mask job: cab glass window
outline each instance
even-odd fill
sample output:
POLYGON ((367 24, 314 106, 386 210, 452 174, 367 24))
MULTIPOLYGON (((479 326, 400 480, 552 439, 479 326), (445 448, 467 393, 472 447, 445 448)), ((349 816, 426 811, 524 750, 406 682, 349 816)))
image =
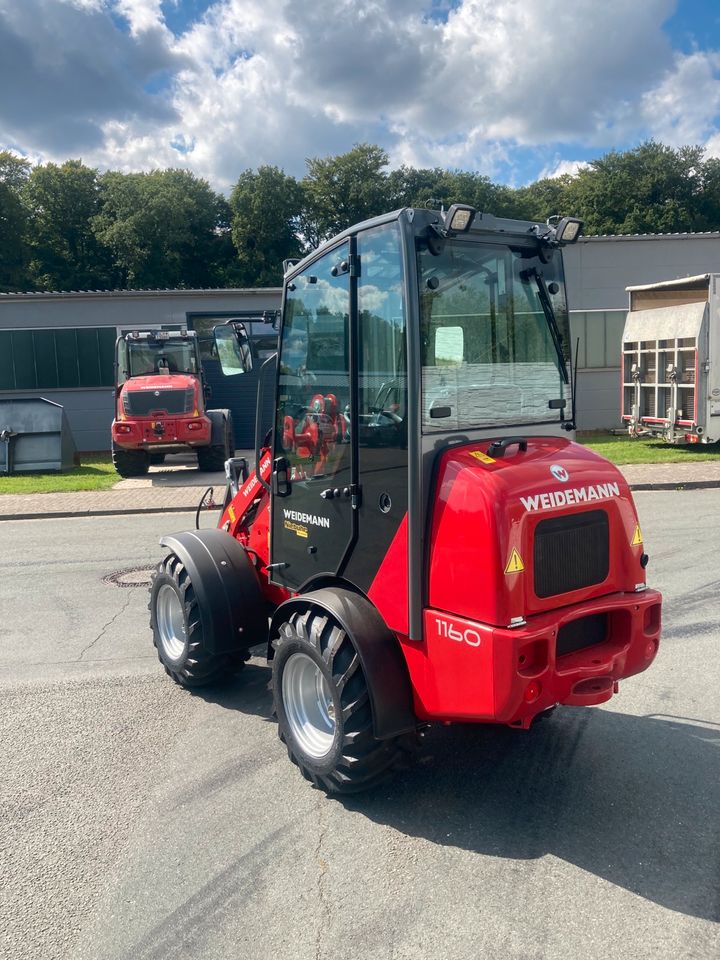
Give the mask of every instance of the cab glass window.
POLYGON ((349 409, 350 400, 349 356, 349 298, 348 245, 343 244, 316 261, 288 284, 278 363, 278 398, 275 434, 275 456, 285 456, 290 464, 293 480, 333 476, 343 470, 349 470, 350 456, 349 409))
POLYGON ((359 330, 359 395, 358 400, 359 422, 359 444, 363 446, 406 447, 407 386, 405 332, 404 282, 399 230, 396 222, 359 234, 360 278, 358 286, 359 330))
POLYGON ((565 354, 569 339, 562 269, 559 258, 544 264, 531 247, 512 247, 450 239, 438 257, 423 248, 418 253, 421 317, 422 357, 422 420, 424 432, 456 430, 479 427, 554 421, 563 413, 558 404, 548 404, 565 396, 565 354))

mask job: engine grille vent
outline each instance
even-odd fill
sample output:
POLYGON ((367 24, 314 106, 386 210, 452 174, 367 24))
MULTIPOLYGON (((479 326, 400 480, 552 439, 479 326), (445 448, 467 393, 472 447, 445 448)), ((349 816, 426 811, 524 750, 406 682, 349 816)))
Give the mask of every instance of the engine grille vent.
POLYGON ((175 389, 159 390, 136 390, 126 392, 123 396, 123 402, 124 410, 127 415, 146 416, 155 411, 163 411, 170 415, 191 412, 193 408, 193 390, 189 388, 180 390, 175 389))
POLYGON ((603 582, 609 573, 609 527, 607 513, 603 510, 595 510, 541 521, 535 530, 534 549, 534 588, 537 596, 543 598, 565 593, 603 582))

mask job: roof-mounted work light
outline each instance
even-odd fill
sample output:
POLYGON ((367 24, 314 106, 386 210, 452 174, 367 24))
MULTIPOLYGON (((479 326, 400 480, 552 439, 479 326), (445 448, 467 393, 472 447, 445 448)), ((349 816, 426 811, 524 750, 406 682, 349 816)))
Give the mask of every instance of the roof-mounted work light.
POLYGON ((445 216, 444 223, 444 229, 447 235, 466 232, 470 229, 477 210, 471 206, 463 204, 453 204, 445 216))
POLYGON ((564 217, 559 222, 555 228, 555 241, 559 244, 575 243, 582 233, 584 224, 581 220, 569 217, 564 217))

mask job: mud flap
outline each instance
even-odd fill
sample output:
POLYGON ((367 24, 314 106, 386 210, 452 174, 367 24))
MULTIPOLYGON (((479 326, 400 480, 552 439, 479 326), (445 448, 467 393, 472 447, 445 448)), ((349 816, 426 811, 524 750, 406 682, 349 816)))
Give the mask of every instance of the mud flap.
MULTIPOLYGON (((416 729, 418 722, 413 709, 412 688, 406 663, 396 637, 388 628, 376 608, 362 595, 342 587, 327 587, 288 599, 276 609, 271 622, 270 637, 274 637, 280 625, 297 609, 306 609, 310 605, 328 612, 346 632, 358 653, 369 690, 373 722, 373 731, 376 739, 387 739, 416 729)), ((272 658, 272 648, 268 648, 268 659, 272 658)))
POLYGON ((185 532, 163 537, 159 542, 176 554, 188 572, 199 608, 205 648, 212 654, 237 652, 267 641, 267 621, 265 604, 255 571, 246 553, 237 541, 224 530, 208 529, 185 532))

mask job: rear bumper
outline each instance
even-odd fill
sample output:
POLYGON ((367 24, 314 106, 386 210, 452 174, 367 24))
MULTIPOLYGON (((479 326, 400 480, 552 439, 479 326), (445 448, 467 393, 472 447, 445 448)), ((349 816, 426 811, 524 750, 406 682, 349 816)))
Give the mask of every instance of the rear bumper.
POLYGON ((211 424, 209 418, 203 416, 191 418, 162 417, 149 419, 129 419, 112 422, 112 440, 115 445, 127 449, 158 450, 162 447, 167 451, 189 447, 209 446, 211 438, 211 424))
MULTIPOLYGON (((421 646, 402 639, 415 694, 415 708, 420 719, 431 720, 494 722, 527 728, 536 715, 557 704, 593 705, 608 701, 617 690, 619 681, 647 669, 657 654, 661 629, 661 594, 653 589, 638 593, 615 594, 534 617, 529 622, 512 629, 494 627, 457 618, 432 609, 425 610, 425 638, 421 646), (571 652, 558 651, 558 635, 565 626, 587 619, 588 635, 603 623, 599 641, 571 652)), ((580 622, 572 630, 574 638, 582 638, 586 624, 580 622)))

